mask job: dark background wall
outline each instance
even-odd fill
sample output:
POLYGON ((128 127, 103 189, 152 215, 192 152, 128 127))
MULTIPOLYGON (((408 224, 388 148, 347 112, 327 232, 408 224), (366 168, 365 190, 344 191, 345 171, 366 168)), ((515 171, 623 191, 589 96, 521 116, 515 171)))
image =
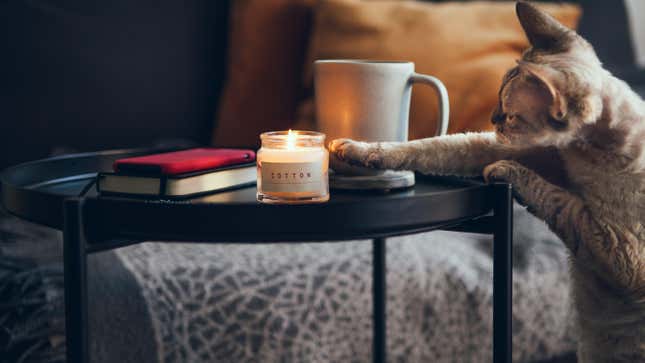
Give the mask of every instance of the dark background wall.
POLYGON ((46 156, 57 146, 81 150, 139 146, 162 139, 181 138, 206 143, 211 138, 212 117, 224 71, 227 10, 227 1, 195 0, 10 0, 0 2, 0 90, 0 168, 12 163, 46 156))

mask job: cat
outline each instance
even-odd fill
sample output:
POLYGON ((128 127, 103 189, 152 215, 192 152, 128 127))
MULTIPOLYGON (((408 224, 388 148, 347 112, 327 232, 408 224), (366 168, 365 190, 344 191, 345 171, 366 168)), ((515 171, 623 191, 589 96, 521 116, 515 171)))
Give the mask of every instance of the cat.
POLYGON ((645 102, 624 83, 605 70, 591 45, 579 35, 527 2, 517 2, 517 16, 531 45, 514 67, 504 76, 499 93, 499 102, 491 117, 495 132, 457 134, 398 143, 368 143, 339 138, 329 144, 333 156, 352 164, 374 168, 415 170, 425 174, 471 176, 483 175, 486 181, 502 181, 512 183, 517 198, 532 213, 546 222, 565 244, 570 254, 573 293, 578 325, 578 362, 645 362, 645 102))

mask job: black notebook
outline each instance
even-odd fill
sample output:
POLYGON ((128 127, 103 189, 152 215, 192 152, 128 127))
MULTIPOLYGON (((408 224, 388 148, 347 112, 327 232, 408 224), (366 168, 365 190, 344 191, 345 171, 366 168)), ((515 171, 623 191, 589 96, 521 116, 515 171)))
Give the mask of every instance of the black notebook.
POLYGON ((111 173, 100 173, 97 178, 97 188, 100 194, 119 194, 143 196, 156 196, 174 198, 191 196, 247 186, 255 184, 257 178, 256 163, 247 163, 238 165, 169 176, 167 175, 111 173))

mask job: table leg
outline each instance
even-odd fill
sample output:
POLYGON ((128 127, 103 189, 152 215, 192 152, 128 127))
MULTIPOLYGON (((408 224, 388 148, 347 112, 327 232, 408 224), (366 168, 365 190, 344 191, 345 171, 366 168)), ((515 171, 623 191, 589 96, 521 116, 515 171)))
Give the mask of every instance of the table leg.
POLYGON ((493 252, 493 363, 512 363, 512 232, 513 216, 512 189, 511 185, 499 183, 494 185, 495 190, 494 215, 495 220, 493 252))
POLYGON ((385 238, 377 238, 373 240, 373 363, 382 363, 386 362, 386 346, 387 342, 386 335, 386 304, 387 300, 386 287, 386 242, 385 238))
POLYGON ((64 272, 66 339, 66 361, 72 363, 88 362, 88 348, 87 289, 86 269, 87 263, 86 245, 83 229, 82 211, 83 199, 71 199, 64 202, 64 227, 63 231, 64 247, 64 272))

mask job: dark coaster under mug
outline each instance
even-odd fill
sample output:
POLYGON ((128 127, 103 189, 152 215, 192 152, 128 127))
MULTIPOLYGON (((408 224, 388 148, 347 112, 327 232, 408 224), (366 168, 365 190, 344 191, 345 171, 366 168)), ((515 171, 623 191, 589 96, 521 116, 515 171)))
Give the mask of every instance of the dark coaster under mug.
POLYGON ((329 176, 329 185, 331 189, 350 190, 388 190, 412 187, 415 183, 415 174, 411 171, 398 171, 388 170, 376 175, 344 175, 335 173, 330 169, 329 176))

